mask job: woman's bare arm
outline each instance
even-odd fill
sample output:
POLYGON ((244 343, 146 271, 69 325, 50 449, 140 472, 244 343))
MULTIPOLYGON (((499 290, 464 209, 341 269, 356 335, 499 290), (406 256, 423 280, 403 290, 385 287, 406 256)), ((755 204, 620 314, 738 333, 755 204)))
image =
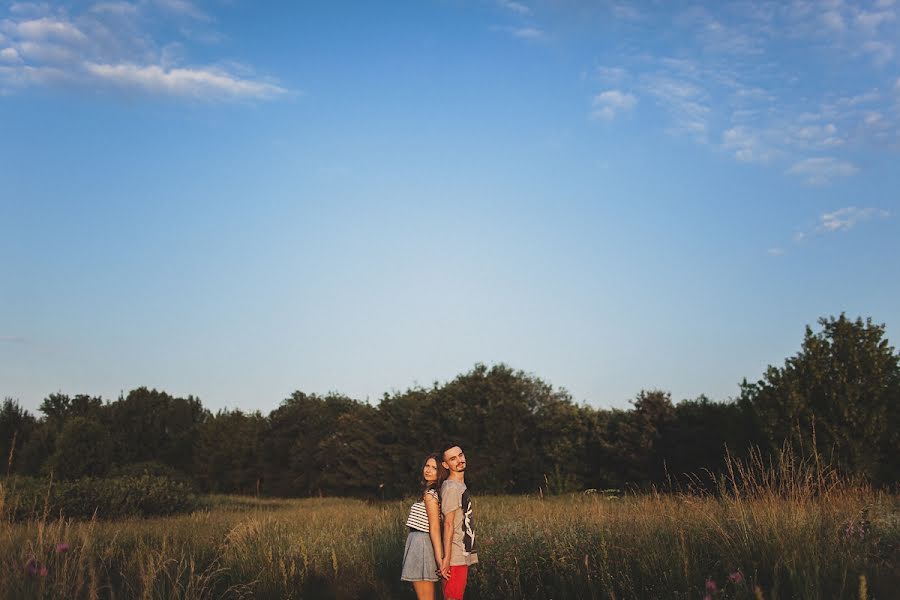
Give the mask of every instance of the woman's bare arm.
POLYGON ((433 548, 436 563, 440 568, 443 558, 443 553, 441 541, 440 509, 438 500, 430 494, 425 493, 424 500, 429 526, 429 533, 433 548))

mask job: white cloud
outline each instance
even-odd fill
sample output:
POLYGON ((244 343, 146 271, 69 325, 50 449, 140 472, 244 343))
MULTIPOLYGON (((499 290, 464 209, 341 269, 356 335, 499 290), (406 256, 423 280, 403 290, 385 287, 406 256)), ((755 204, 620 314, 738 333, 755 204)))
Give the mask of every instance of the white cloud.
POLYGON ((627 75, 626 69, 619 67, 598 67, 595 72, 599 78, 610 83, 616 83, 624 79, 627 75))
POLYGON ((40 19, 32 20, 17 24, 16 28, 19 35, 23 38, 33 40, 57 40, 65 42, 82 42, 87 40, 87 37, 76 27, 70 23, 50 18, 42 18, 40 19))
POLYGON ((725 131, 722 136, 722 146, 725 150, 732 151, 735 159, 741 162, 750 162, 765 163, 769 161, 773 158, 774 152, 762 142, 758 133, 742 126, 737 126, 725 131))
POLYGON ((787 143, 803 148, 826 149, 842 145, 845 141, 839 136, 837 126, 833 123, 826 123, 824 124, 813 124, 796 127, 791 127, 788 131, 787 143))
POLYGON ((828 28, 837 32, 843 32, 846 27, 843 18, 839 12, 832 10, 824 12, 821 18, 824 25, 828 28))
POLYGON ((839 160, 833 157, 819 157, 815 158, 810 158, 799 161, 787 170, 788 174, 805 177, 807 182, 812 185, 824 185, 829 184, 835 177, 848 177, 854 175, 860 171, 857 167, 848 162, 839 160))
POLYGON ((784 249, 780 247, 772 247, 767 250, 767 253, 771 256, 780 256, 784 254, 784 249))
POLYGON ((12 14, 27 16, 44 15, 51 13, 51 6, 47 3, 21 2, 15 2, 11 4, 9 9, 12 14))
POLYGON ((93 5, 90 9, 91 12, 96 13, 105 13, 122 16, 132 16, 137 14, 138 10, 137 5, 128 2, 120 1, 115 1, 111 2, 100 2, 93 5))
POLYGON ((498 4, 503 8, 510 11, 523 16, 530 15, 532 12, 530 8, 522 3, 511 0, 498 0, 498 4))
POLYGON ((18 62, 21 60, 18 53, 14 48, 8 47, 0 50, 0 62, 18 62))
POLYGON ((13 6, 11 18, 0 19, 0 30, 4 37, 0 44, 0 94, 7 94, 32 86, 90 86, 97 89, 122 88, 149 94, 217 100, 269 99, 286 93, 286 89, 274 81, 256 77, 251 69, 233 62, 199 65, 190 63, 188 40, 181 41, 170 32, 179 32, 184 40, 183 24, 167 22, 185 17, 209 23, 213 20, 187 0, 141 0, 140 4, 113 0, 105 0, 84 7, 84 12, 71 16, 66 9, 31 4, 13 6), (166 24, 170 25, 166 44, 156 43, 166 24))
POLYGON ((637 99, 634 95, 617 90, 606 90, 593 98, 591 117, 594 119, 611 120, 615 118, 619 113, 631 110, 637 103, 637 99))
POLYGON ((181 68, 165 69, 159 66, 142 66, 127 64, 112 65, 89 63, 85 65, 87 71, 98 79, 115 84, 161 94, 197 97, 268 98, 284 93, 286 90, 274 84, 243 79, 212 69, 197 69, 181 68))
POLYGON ((534 27, 523 27, 521 28, 514 28, 510 29, 510 33, 516 37, 527 39, 535 40, 543 38, 545 34, 542 30, 534 27))
POLYGON ((863 43, 862 51, 872 56, 873 62, 878 66, 883 66, 892 60, 894 56, 894 46, 888 42, 876 41, 869 41, 863 43))
POLYGON ((821 215, 816 231, 820 233, 826 233, 849 230, 858 223, 874 219, 889 217, 889 212, 881 209, 871 208, 858 208, 854 206, 849 206, 821 215))
POLYGON ((614 16, 621 19, 628 20, 638 20, 642 18, 641 12, 630 3, 618 2, 614 2, 610 4, 610 10, 614 16))
POLYGON ((201 21, 210 21, 212 18, 192 3, 187 0, 155 0, 155 4, 167 12, 180 16, 182 16, 201 21))
POLYGON ((704 144, 707 140, 709 120, 711 109, 706 102, 706 93, 694 83, 665 76, 653 76, 645 80, 644 87, 648 93, 656 97, 658 104, 668 111, 672 119, 672 124, 667 131, 674 134, 685 134, 704 144))
POLYGON ((20 336, 16 336, 2 335, 0 338, 0 342, 5 343, 24 343, 25 339, 20 336))
POLYGON ((22 42, 19 46, 20 53, 23 58, 42 63, 68 63, 76 60, 77 56, 74 51, 62 45, 44 42, 22 42))
POLYGON ((877 29, 883 24, 893 21, 896 17, 894 11, 882 11, 872 12, 860 11, 855 18, 856 23, 870 35, 875 34, 877 29))

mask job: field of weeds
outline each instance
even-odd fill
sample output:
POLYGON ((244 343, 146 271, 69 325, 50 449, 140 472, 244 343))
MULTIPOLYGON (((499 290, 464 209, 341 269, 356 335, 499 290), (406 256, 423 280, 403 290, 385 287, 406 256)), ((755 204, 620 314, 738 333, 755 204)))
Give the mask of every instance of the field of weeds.
MULTIPOLYGON (((611 496, 587 493, 550 497, 474 497, 480 564, 471 575, 467 598, 625 599, 630 598, 895 598, 900 585, 897 558, 900 547, 900 499, 808 468, 746 469, 737 464, 730 476, 721 480, 716 494, 693 492, 611 496)), ((43 518, 17 523, 7 520, 0 524, 0 598, 413 598, 410 588, 398 580, 405 533, 404 523, 408 502, 371 503, 347 499, 260 500, 232 497, 213 497, 210 509, 183 516, 123 521, 77 521, 43 518)), ((0 490, 0 509, 6 492, 0 490)))

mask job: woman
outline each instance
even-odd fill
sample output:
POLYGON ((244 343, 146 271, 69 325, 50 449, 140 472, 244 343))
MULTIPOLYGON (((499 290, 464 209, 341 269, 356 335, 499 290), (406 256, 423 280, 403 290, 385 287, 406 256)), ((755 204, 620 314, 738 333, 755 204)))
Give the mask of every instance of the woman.
POLYGON ((426 457, 422 470, 423 488, 420 498, 412 505, 406 524, 409 529, 404 554, 401 580, 411 582, 418 600, 433 600, 435 596, 435 583, 439 578, 439 569, 443 556, 441 533, 441 515, 439 499, 440 487, 447 475, 439 455, 435 453, 426 457))

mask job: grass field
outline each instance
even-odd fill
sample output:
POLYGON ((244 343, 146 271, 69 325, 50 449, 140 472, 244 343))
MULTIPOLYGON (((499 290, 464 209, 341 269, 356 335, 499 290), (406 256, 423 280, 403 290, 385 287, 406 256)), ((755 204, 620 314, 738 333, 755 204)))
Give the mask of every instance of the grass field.
MULTIPOLYGON (((695 493, 649 494, 610 498, 597 493, 549 497, 474 497, 480 564, 472 574, 467 598, 748 598, 896 598, 900 585, 897 557, 900 546, 900 498, 810 472, 787 472, 783 469, 723 479, 717 495, 695 493)), ((408 502, 369 503, 346 499, 259 500, 233 497, 212 497, 210 509, 183 516, 114 522, 37 519, 25 523, 0 522, 0 599, 47 598, 412 598, 408 585, 398 581, 408 502)))

